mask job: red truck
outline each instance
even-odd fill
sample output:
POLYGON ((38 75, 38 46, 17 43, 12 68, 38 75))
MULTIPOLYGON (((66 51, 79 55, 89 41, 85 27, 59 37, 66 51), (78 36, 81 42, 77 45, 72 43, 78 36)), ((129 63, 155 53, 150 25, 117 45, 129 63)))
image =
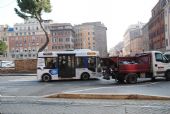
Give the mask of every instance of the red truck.
POLYGON ((125 83, 130 83, 132 84, 137 83, 137 78, 141 78, 139 77, 146 78, 150 78, 154 81, 156 77, 164 77, 168 80, 170 80, 170 64, 168 60, 161 52, 157 51, 152 51, 150 52, 144 53, 131 57, 116 57, 102 58, 102 63, 104 73, 104 78, 107 79, 109 79, 111 75, 112 77, 112 78, 117 80, 118 82, 125 83))

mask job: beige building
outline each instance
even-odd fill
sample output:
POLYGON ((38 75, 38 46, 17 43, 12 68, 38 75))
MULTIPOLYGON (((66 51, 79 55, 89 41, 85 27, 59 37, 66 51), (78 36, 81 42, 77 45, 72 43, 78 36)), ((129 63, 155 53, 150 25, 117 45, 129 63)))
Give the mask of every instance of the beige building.
POLYGON ((116 46, 109 50, 109 56, 112 56, 110 57, 115 56, 123 56, 123 49, 124 45, 123 47, 123 41, 122 41, 120 42, 116 45, 116 46))
POLYGON ((144 25, 144 23, 140 23, 140 22, 137 24, 133 25, 129 26, 129 27, 125 33, 124 36, 124 45, 123 54, 124 56, 135 55, 137 53, 143 52, 144 50, 143 43, 142 28, 144 25))
POLYGON ((149 45, 149 35, 148 28, 148 24, 145 24, 142 29, 143 45, 143 51, 149 51, 150 50, 149 45))
POLYGON ((108 56, 107 49, 107 41, 106 32, 107 28, 100 22, 92 22, 88 23, 84 23, 79 25, 74 26, 75 34, 75 45, 74 43, 75 49, 89 49, 99 51, 101 57, 105 57, 108 56))

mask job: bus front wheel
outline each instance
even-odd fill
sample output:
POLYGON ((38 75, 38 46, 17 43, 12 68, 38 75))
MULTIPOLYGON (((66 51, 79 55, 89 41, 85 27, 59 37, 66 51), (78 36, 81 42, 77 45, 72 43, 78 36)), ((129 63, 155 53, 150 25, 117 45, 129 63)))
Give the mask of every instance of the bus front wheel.
POLYGON ((47 82, 51 81, 51 76, 48 74, 44 74, 42 77, 42 81, 47 82))
POLYGON ((90 76, 88 73, 84 73, 81 75, 81 79, 84 80, 89 80, 90 76))

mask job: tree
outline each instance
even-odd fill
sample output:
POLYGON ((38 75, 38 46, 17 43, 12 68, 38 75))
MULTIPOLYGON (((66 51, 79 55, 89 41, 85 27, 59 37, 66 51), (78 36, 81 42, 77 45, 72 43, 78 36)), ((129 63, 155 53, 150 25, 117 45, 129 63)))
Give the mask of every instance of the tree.
POLYGON ((0 55, 1 55, 6 51, 7 47, 6 43, 0 40, 0 55))
POLYGON ((14 9, 17 15, 22 18, 28 20, 26 19, 33 18, 37 19, 37 20, 39 23, 41 27, 45 34, 46 38, 46 42, 39 48, 38 52, 40 52, 44 50, 48 44, 49 43, 49 39, 48 34, 44 27, 42 25, 43 20, 42 18, 42 14, 43 12, 48 13, 52 12, 51 11, 51 7, 50 0, 17 0, 18 7, 21 9, 19 10, 16 8, 14 9))

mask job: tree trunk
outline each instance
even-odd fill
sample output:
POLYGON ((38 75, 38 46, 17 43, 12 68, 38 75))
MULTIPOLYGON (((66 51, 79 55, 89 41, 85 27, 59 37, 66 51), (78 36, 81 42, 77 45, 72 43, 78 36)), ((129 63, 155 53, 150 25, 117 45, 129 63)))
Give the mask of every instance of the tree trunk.
POLYGON ((43 45, 39 48, 38 52, 41 52, 45 49, 49 42, 49 37, 47 32, 42 25, 42 22, 39 20, 38 20, 41 27, 45 34, 46 38, 46 42, 43 44, 45 45, 43 45))

